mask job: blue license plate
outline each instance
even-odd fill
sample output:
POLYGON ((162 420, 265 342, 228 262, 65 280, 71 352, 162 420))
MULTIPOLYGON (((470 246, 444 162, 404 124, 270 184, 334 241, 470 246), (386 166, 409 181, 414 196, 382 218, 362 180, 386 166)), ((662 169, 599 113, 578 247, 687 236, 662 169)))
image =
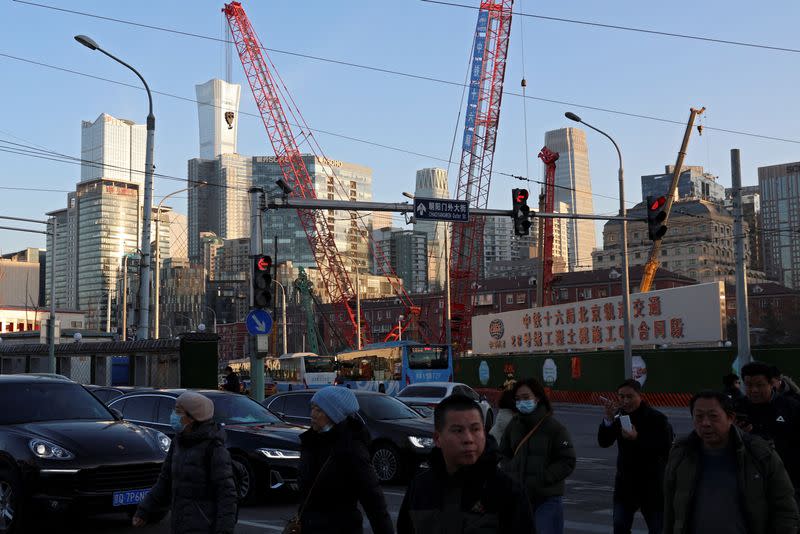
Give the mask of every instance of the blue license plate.
POLYGON ((139 504, 145 497, 149 493, 150 489, 142 489, 138 490, 118 491, 113 493, 113 506, 126 506, 139 504))

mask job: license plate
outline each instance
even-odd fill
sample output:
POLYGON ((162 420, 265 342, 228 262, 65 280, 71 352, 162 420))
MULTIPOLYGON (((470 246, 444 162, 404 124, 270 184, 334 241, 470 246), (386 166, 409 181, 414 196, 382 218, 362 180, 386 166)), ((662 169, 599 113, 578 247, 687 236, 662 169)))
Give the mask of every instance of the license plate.
POLYGON ((139 504, 145 497, 149 493, 150 489, 142 489, 140 490, 116 491, 113 495, 113 506, 126 506, 139 504))

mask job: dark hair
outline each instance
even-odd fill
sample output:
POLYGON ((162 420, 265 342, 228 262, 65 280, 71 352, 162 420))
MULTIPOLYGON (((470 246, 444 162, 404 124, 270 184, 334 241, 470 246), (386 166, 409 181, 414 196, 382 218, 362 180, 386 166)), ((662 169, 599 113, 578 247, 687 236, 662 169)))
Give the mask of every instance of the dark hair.
POLYGON ((776 377, 773 367, 763 362, 759 362, 755 361, 745 365, 741 370, 742 377, 746 377, 763 376, 769 380, 776 377))
POLYGON ((618 386, 616 390, 626 387, 633 389, 636 393, 640 394, 642 390, 641 385, 639 382, 633 379, 627 379, 618 386))
POLYGON ((723 384, 725 388, 729 388, 733 387, 735 382, 739 380, 740 380, 740 378, 737 374, 733 373, 731 373, 724 376, 723 377, 723 384))
POLYGON ((775 365, 771 365, 770 368, 773 374, 773 378, 779 378, 781 377, 781 373, 780 369, 776 366, 775 365))
POLYGON ((445 426, 447 413, 454 411, 463 411, 476 410, 481 416, 481 421, 483 424, 483 413, 479 405, 469 397, 461 394, 454 394, 443 399, 434 409, 434 427, 439 432, 443 431, 445 426))
POLYGON ((227 366, 225 369, 226 372, 228 372, 232 373, 233 371, 233 370, 231 366, 227 366))
POLYGON ((733 400, 727 395, 721 392, 710 390, 705 390, 695 394, 690 401, 690 413, 693 415, 695 405, 697 400, 702 399, 716 399, 724 411, 729 415, 734 415, 735 412, 733 400))
POLYGON ((538 404, 543 405, 548 413, 553 411, 552 406, 542 384, 536 378, 529 378, 518 382, 517 382, 512 390, 513 395, 516 397, 517 392, 521 387, 526 386, 531 389, 531 390, 538 400, 538 404))
POLYGON ((514 391, 511 389, 507 389, 502 392, 499 398, 498 403, 498 409, 508 409, 515 410, 515 404, 514 391))

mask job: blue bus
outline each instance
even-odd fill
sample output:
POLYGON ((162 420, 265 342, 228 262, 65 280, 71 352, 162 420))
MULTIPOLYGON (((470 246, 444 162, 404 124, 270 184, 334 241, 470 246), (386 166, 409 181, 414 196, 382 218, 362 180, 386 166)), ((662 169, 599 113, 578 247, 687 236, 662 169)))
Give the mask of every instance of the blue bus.
POLYGON ((346 385, 354 389, 384 392, 395 397, 406 385, 424 382, 444 382, 453 380, 453 363, 451 346, 424 344, 414 341, 393 341, 368 345, 362 349, 346 351, 336 355, 337 373, 336 383, 346 385))
POLYGON ((283 354, 277 358, 265 358, 265 373, 277 384, 277 390, 281 392, 302 389, 315 389, 334 384, 335 375, 335 358, 331 356, 322 356, 309 352, 283 354))

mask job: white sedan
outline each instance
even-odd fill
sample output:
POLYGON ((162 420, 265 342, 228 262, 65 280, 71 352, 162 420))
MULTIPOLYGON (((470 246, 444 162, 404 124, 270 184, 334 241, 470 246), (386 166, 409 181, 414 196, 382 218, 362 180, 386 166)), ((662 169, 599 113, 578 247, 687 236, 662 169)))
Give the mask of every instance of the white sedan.
POLYGON ((398 394, 397 399, 403 402, 426 416, 432 416, 432 412, 436 405, 444 398, 454 394, 459 394, 467 396, 479 404, 483 413, 486 430, 491 429, 494 421, 494 416, 490 404, 483 395, 480 395, 467 385, 462 383, 446 382, 426 382, 407 386, 398 394))

